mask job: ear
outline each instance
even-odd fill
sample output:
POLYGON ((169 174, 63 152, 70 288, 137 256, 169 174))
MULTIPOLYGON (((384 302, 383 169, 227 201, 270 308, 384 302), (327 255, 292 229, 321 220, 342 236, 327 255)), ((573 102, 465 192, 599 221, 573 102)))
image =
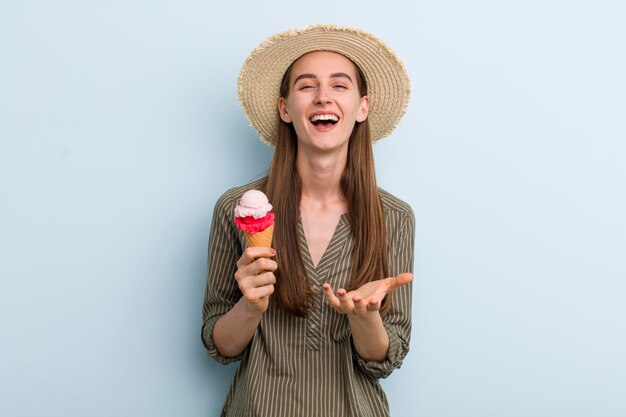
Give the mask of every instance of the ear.
POLYGON ((286 123, 290 123, 293 121, 288 113, 287 106, 284 98, 280 97, 278 101, 278 107, 280 118, 286 123))
POLYGON ((356 119, 357 122, 362 122, 366 120, 368 116, 369 112, 369 100, 368 96, 364 96, 362 97, 361 97, 359 109, 356 119))

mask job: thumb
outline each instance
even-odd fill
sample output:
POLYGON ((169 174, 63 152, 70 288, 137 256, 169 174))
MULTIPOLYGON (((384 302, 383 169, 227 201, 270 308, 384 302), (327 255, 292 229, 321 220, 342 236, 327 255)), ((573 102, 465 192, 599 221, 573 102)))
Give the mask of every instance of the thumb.
POLYGON ((413 280, 413 274, 411 273, 402 273, 395 277, 392 282, 390 289, 393 289, 409 283, 413 280))

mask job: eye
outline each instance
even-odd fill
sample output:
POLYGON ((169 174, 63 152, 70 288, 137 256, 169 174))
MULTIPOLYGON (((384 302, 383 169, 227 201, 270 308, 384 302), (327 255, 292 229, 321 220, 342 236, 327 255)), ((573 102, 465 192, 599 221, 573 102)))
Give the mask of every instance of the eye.
POLYGON ((337 89, 343 90, 348 88, 347 85, 343 84, 337 84, 333 87, 337 89))

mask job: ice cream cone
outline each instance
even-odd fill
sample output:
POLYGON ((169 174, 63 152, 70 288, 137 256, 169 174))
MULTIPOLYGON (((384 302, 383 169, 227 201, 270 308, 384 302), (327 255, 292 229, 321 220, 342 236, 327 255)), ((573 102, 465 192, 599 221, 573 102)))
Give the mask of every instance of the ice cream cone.
POLYGON ((244 232, 247 242, 248 247, 271 247, 273 235, 274 225, 273 223, 264 230, 260 232, 254 233, 244 232))

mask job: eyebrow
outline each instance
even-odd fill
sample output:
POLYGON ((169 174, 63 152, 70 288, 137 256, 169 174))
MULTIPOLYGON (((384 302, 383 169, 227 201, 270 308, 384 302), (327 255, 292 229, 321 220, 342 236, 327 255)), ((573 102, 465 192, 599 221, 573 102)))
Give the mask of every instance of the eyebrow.
MULTIPOLYGON (((294 80, 294 84, 296 83, 300 80, 310 78, 315 79, 319 78, 314 74, 310 73, 305 73, 297 76, 294 80)), ((352 78, 347 74, 342 72, 337 72, 339 73, 332 73, 329 78, 345 78, 352 82, 352 78)))

